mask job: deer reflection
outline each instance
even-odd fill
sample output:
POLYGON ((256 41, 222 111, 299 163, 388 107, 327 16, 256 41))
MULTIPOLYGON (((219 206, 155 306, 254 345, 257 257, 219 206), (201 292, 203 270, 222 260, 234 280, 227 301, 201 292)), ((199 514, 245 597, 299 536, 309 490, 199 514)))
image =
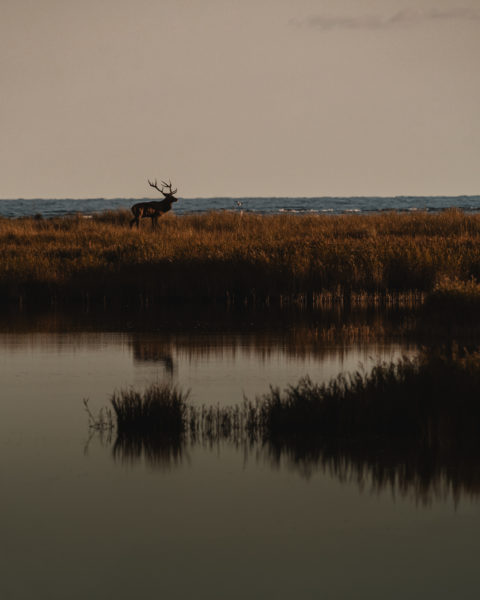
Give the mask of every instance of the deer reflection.
POLYGON ((171 376, 175 370, 175 366, 170 345, 166 346, 162 341, 155 340, 136 339, 131 343, 134 359, 141 362, 150 362, 159 363, 164 368, 166 373, 171 376))

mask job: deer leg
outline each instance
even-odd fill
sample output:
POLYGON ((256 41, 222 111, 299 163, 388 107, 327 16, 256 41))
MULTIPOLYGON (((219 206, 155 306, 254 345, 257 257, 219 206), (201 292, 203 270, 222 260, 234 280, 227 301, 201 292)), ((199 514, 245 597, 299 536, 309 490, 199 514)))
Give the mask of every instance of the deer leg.
POLYGON ((130 222, 130 228, 132 228, 135 223, 137 227, 138 230, 139 226, 139 220, 141 216, 141 212, 140 214, 136 209, 136 207, 133 207, 132 210, 133 218, 130 222))

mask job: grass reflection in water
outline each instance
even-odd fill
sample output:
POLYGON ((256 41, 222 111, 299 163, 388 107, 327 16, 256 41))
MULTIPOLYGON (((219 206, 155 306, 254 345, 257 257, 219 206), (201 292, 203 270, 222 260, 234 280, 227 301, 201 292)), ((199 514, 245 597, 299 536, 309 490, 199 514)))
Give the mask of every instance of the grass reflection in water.
POLYGON ((413 492, 421 502, 450 493, 457 499, 463 494, 478 496, 480 492, 480 402, 480 353, 450 348, 449 352, 423 353, 414 359, 403 358, 399 362, 378 364, 370 373, 357 372, 348 376, 340 376, 326 384, 319 385, 306 378, 282 391, 272 388, 268 394, 232 407, 195 407, 188 402, 188 394, 167 386, 152 386, 142 393, 131 390, 115 393, 111 399, 116 430, 113 452, 115 459, 131 461, 144 459, 153 466, 172 466, 180 461, 189 448, 198 444, 209 445, 228 443, 267 461, 272 466, 289 466, 308 478, 317 470, 327 471, 344 480, 355 480, 361 485, 369 484, 378 491, 388 488, 404 494, 413 492))

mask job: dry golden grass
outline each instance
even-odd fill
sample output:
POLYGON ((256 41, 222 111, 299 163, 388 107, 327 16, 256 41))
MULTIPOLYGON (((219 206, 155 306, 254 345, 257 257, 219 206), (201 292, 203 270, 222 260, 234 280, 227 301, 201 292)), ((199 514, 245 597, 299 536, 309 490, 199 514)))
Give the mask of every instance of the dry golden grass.
POLYGON ((169 215, 161 219, 157 231, 152 231, 148 222, 142 222, 140 230, 128 229, 129 212, 105 213, 91 219, 76 217, 47 220, 23 219, 0 219, 0 288, 3 298, 54 298, 68 300, 79 298, 207 299, 284 298, 304 297, 314 301, 326 297, 430 292, 447 278, 458 281, 480 280, 480 215, 467 215, 455 209, 436 214, 420 213, 411 214, 387 213, 364 216, 297 216, 292 215, 262 216, 227 212, 177 217, 169 215))

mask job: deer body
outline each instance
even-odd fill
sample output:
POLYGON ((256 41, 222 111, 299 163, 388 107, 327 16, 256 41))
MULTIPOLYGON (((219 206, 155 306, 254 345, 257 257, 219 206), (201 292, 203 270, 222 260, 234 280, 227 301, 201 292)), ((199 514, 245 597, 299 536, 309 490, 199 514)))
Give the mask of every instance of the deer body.
POLYGON ((178 189, 172 190, 172 183, 167 184, 163 181, 161 190, 157 185, 157 181, 153 183, 149 181, 150 186, 153 187, 159 191, 165 196, 164 200, 158 201, 141 202, 134 205, 131 208, 134 218, 130 221, 130 227, 133 227, 134 223, 139 229, 140 219, 145 218, 150 218, 152 222, 152 229, 155 229, 158 223, 158 218, 167 212, 170 211, 173 203, 179 201, 174 196, 178 189), (166 193, 163 188, 168 188, 166 193))

